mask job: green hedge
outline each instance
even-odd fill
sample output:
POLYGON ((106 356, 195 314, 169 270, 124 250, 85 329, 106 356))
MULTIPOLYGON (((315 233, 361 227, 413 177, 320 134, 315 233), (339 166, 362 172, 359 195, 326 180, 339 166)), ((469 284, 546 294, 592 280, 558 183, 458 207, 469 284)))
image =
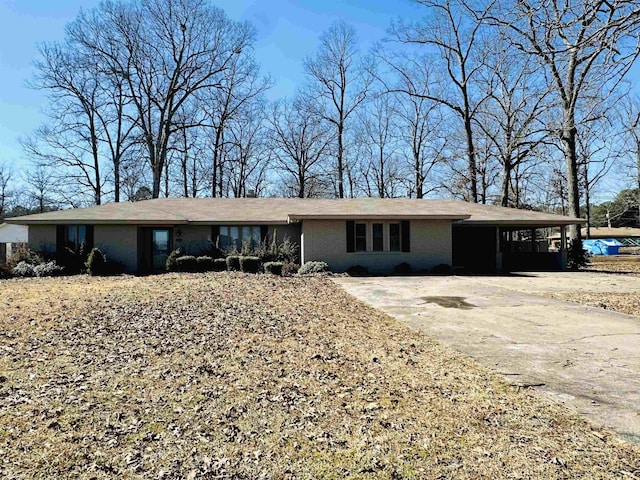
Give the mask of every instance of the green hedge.
POLYGON ((260 269, 260 258, 253 256, 241 256, 239 259, 240 269, 242 272, 249 273, 258 273, 260 269))
POLYGON ((280 276, 282 275, 283 266, 283 262, 266 262, 264 265, 264 269, 265 273, 267 273, 280 276))

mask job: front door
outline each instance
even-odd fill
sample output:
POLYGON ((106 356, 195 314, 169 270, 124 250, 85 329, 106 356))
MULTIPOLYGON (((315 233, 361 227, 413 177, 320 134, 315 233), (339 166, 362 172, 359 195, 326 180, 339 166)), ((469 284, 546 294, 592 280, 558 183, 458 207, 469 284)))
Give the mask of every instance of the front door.
POLYGON ((151 234, 151 242, 152 264, 153 270, 161 270, 165 268, 166 260, 171 250, 171 242, 170 229, 164 228, 153 228, 151 234))

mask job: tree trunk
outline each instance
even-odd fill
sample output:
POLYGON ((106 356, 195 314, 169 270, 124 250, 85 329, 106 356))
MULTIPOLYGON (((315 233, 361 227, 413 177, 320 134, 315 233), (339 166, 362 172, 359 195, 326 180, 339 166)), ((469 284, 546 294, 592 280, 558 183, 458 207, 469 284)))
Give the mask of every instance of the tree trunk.
POLYGON ((414 151, 414 165, 415 183, 416 199, 423 199, 423 183, 424 179, 423 179, 421 171, 420 158, 420 151, 414 151))
POLYGON ((501 206, 508 207, 509 205, 510 181, 511 179, 511 164, 510 160, 506 159, 503 165, 503 175, 501 189, 501 206))
POLYGON ((637 173, 637 185, 638 191, 637 189, 638 207, 638 225, 640 228, 640 139, 639 139, 637 140, 636 141, 636 151, 637 173))
POLYGON ((477 176, 477 170, 475 154, 475 149, 473 141, 473 133, 470 115, 465 115, 464 122, 465 132, 467 143, 468 173, 470 182, 471 198, 474 203, 478 203, 477 176))
MULTIPOLYGON (((565 117, 561 139, 564 151, 567 182, 568 214, 576 218, 580 218, 580 201, 578 175, 577 146, 576 144, 577 130, 574 124, 573 117, 569 113, 565 113, 565 117)), ((581 234, 580 225, 569 225, 569 237, 571 240, 576 239, 581 239, 581 234)))
POLYGON ((343 137, 344 127, 343 122, 339 122, 338 127, 338 147, 337 156, 338 196, 340 198, 344 198, 344 188, 343 179, 344 175, 343 154, 343 137))

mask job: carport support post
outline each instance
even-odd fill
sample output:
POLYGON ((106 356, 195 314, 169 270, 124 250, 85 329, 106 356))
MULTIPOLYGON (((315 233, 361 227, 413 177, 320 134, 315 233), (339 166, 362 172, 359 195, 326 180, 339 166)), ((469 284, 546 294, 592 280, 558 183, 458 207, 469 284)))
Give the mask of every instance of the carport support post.
POLYGON ((560 229, 561 241, 560 245, 561 265, 561 270, 567 270, 567 256, 568 258, 567 249, 567 243, 566 226, 561 226, 560 229))
POLYGON ((497 272, 502 272, 502 259, 501 238, 501 234, 500 227, 496 227, 496 246, 495 250, 496 252, 495 267, 497 272))
POLYGON ((536 229, 531 229, 530 233, 531 237, 531 252, 533 253, 537 253, 536 244, 536 229))

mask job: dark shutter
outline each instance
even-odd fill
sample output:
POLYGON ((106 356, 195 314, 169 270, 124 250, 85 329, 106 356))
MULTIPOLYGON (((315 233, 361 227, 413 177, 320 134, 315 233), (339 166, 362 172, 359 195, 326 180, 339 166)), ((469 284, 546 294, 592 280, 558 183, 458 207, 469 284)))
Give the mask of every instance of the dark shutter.
POLYGON ((355 221, 346 221, 346 233, 347 249, 346 247, 347 252, 355 252, 355 221))
POLYGON ((407 219, 401 222, 401 252, 410 252, 410 223, 407 219))
POLYGON ((266 240, 268 233, 268 225, 261 225, 260 228, 260 236, 262 241, 266 240))
POLYGON ((215 245, 219 236, 220 228, 220 226, 218 225, 212 225, 211 228, 211 242, 215 245))
POLYGON ((56 225, 56 257, 59 264, 62 259, 64 254, 66 243, 65 229, 66 230, 64 225, 56 225))
POLYGON ((85 254, 88 254, 94 246, 94 226, 92 225, 87 225, 85 226, 86 230, 86 243, 85 254))

